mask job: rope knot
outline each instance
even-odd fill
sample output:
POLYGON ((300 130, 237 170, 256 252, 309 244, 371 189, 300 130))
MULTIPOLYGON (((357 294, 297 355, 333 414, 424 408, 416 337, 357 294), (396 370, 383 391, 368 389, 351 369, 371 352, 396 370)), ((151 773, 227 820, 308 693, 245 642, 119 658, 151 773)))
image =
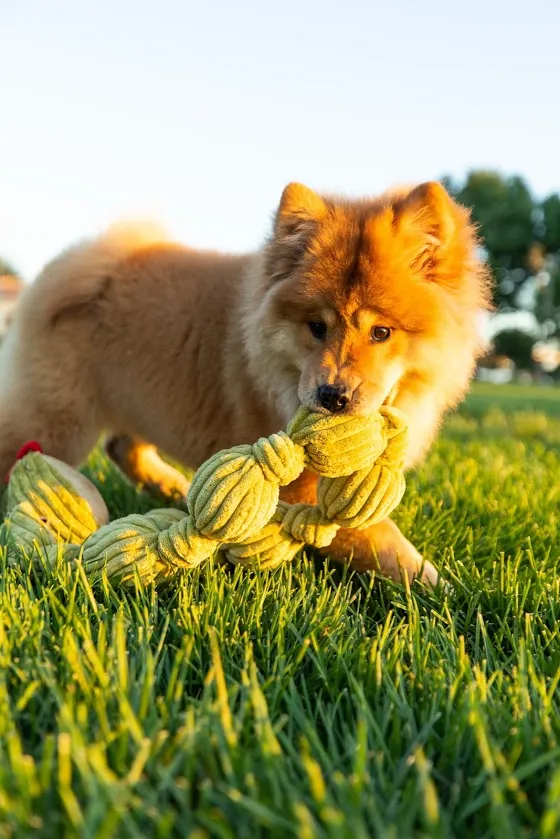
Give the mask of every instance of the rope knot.
POLYGON ((380 414, 358 415, 322 415, 302 407, 298 411, 288 426, 287 432, 294 441, 304 447, 307 467, 319 475, 326 477, 333 477, 350 474, 366 467, 382 453, 386 445, 386 422, 380 414))
POLYGON ((327 547, 333 541, 339 528, 338 524, 329 520, 317 506, 302 503, 290 505, 280 501, 275 517, 281 521, 283 529, 300 542, 319 548, 327 547))
POLYGON ((286 433, 282 431, 267 438, 260 438, 252 447, 254 455, 262 470, 265 480, 276 483, 280 486, 286 486, 297 478, 303 470, 305 463, 305 454, 303 448, 292 440, 286 433))
POLYGON ((304 453, 302 448, 291 440, 287 434, 282 432, 263 439, 252 445, 241 445, 218 453, 205 462, 195 475, 187 497, 187 506, 193 517, 197 530, 204 535, 223 542, 234 542, 241 541, 266 525, 273 515, 279 499, 279 485, 285 485, 296 479, 304 469, 304 453))
MULTIPOLYGON (((364 529, 386 518, 400 502, 405 490, 405 480, 402 471, 407 441, 407 428, 404 418, 397 409, 383 407, 380 411, 380 417, 383 424, 384 452, 374 460, 373 466, 369 465, 351 474, 338 477, 320 477, 318 488, 318 504, 324 516, 344 527, 364 529)), ((375 458, 370 458, 370 464, 375 458)))

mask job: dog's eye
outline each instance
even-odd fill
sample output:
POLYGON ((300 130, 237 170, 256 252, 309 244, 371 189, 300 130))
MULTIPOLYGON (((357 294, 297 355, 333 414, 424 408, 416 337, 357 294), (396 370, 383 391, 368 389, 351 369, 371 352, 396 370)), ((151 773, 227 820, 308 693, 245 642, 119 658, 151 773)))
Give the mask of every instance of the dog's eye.
POLYGON ((378 342, 383 342, 387 341, 391 334, 391 329, 387 327, 379 326, 375 326, 372 330, 371 336, 373 341, 378 342))
POLYGON ((327 327, 325 323, 320 321, 312 321, 308 322, 308 326, 311 333, 316 339, 323 340, 325 339, 327 332, 327 327))

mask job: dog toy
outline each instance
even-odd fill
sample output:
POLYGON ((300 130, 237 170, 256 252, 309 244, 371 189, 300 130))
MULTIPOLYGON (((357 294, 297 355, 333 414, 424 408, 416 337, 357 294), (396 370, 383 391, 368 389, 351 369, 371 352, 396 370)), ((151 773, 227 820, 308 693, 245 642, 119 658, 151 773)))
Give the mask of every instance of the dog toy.
POLYGON ((138 574, 143 583, 160 583, 173 577, 179 569, 195 567, 221 550, 232 563, 272 568, 292 559, 305 544, 320 548, 328 547, 340 527, 364 529, 388 516, 399 503, 406 488, 402 472, 407 430, 403 417, 395 408, 385 407, 368 416, 322 415, 301 407, 284 431, 249 445, 240 445, 214 454, 197 470, 186 498, 187 512, 176 509, 157 509, 144 515, 133 514, 109 523, 108 511, 99 492, 85 477, 62 462, 41 453, 36 443, 22 448, 9 476, 4 532, 10 562, 36 551, 53 564, 64 543, 64 555, 71 560, 80 556, 87 575, 94 580, 104 572, 111 581, 132 584, 138 574), (319 475, 317 505, 299 504, 291 505, 279 500, 279 488, 293 482, 306 468, 319 475))

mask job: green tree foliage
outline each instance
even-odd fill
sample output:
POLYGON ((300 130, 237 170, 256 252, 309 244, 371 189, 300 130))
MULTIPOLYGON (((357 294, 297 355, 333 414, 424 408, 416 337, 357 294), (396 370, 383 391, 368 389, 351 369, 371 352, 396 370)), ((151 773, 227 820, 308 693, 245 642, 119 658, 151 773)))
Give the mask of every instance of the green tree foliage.
POLYGON ((478 223, 488 259, 496 280, 495 303, 504 311, 524 308, 526 295, 518 293, 529 280, 535 287, 534 312, 540 320, 554 319, 560 326, 560 313, 557 301, 560 294, 560 195, 555 193, 540 201, 535 198, 522 178, 516 175, 507 176, 491 171, 471 171, 461 184, 447 177, 442 180, 450 192, 463 204, 471 209, 474 220, 478 223), (550 286, 545 282, 548 275, 550 286), (540 253, 539 259, 534 258, 540 253))
POLYGON ((504 355, 509 357, 515 364, 518 369, 523 370, 531 370, 534 366, 532 355, 532 351, 535 341, 534 336, 522 330, 516 329, 508 329, 500 332, 495 336, 493 342, 494 350, 497 355, 504 355))
POLYGON ((542 239, 544 244, 549 252, 556 252, 560 250, 560 195, 556 194, 551 194, 542 202, 541 207, 543 216, 544 232, 542 239))

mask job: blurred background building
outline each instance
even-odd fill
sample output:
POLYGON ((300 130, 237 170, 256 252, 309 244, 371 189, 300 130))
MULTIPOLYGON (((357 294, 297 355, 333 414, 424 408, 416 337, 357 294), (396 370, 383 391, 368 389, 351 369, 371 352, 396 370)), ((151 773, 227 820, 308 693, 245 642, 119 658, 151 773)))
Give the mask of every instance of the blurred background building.
POLYGON ((24 283, 11 266, 0 259, 0 340, 3 338, 16 308, 24 283))

